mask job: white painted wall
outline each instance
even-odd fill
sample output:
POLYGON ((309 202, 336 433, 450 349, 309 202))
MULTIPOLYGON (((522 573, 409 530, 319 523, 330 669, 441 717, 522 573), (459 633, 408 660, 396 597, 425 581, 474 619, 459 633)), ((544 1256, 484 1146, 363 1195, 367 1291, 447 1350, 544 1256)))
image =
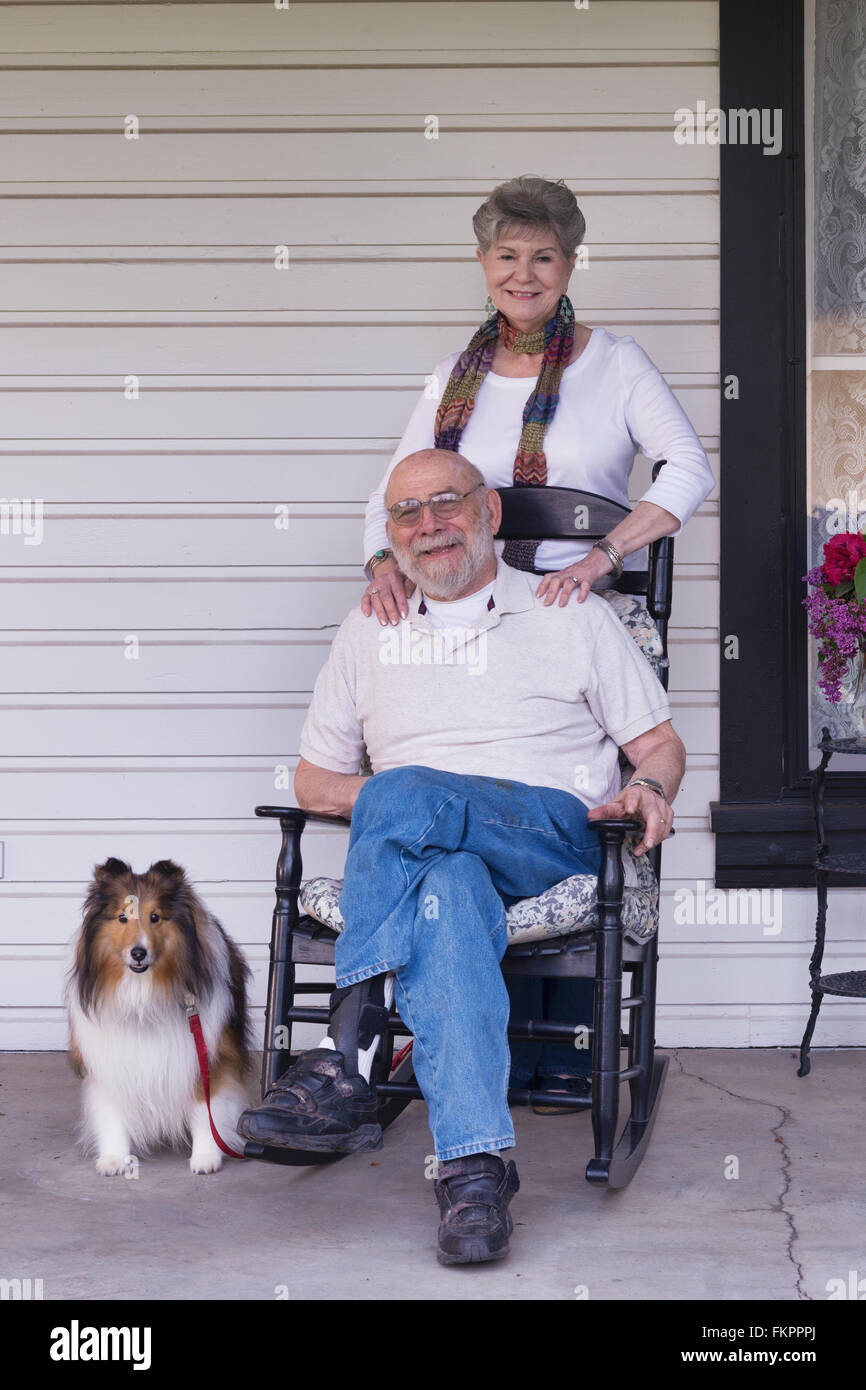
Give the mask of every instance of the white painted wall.
MULTIPOLYGON (((486 296, 473 256, 470 216, 496 182, 524 171, 567 177, 587 215, 590 264, 572 283, 579 318, 637 338, 667 375, 718 469, 718 162, 715 148, 674 143, 672 111, 718 98, 717 5, 699 0, 594 0, 586 11, 561 3, 292 3, 286 12, 259 3, 10 5, 0 10, 0 143, 4 213, 0 235, 0 368, 3 408, 0 496, 45 499, 45 539, 39 547, 1 536, 0 811, 6 857, 0 892, 0 1048, 62 1048, 61 961, 93 863, 115 853, 141 869, 163 855, 182 861, 253 964, 256 1005, 263 1005, 276 832, 251 816, 256 802, 292 799, 273 788, 276 765, 294 766, 304 709, 334 629, 359 593, 362 513, 433 362, 468 341, 486 296), (274 507, 290 506, 289 532, 274 529, 274 507), (290 269, 273 269, 276 245, 290 247, 290 269), (139 375, 139 399, 124 399, 126 374, 139 375), (426 115, 439 116, 439 140, 424 139, 426 115), (124 638, 139 637, 140 659, 124 659, 124 638), (126 116, 138 116, 140 139, 123 138, 126 116)), ((670 1044, 788 1044, 799 1038, 805 1014, 811 894, 786 892, 783 931, 674 923, 673 892, 714 875, 707 806, 718 790, 718 507, 708 500, 678 543, 671 655, 675 723, 691 752, 674 841, 666 848, 659 1042, 670 1044)), ((305 837, 309 873, 339 872, 346 837, 315 828, 305 837)), ((850 1041, 863 1006, 829 1003, 817 1041, 850 1041)), ((852 902, 834 912, 834 963, 854 931, 852 902)), ((645 489, 648 465, 638 462, 632 496, 645 489)))

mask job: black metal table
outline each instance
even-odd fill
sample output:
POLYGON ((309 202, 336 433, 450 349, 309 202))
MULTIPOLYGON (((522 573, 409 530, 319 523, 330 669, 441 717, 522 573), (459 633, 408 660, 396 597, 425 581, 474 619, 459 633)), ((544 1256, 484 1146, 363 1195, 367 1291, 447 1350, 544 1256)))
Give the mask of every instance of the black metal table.
POLYGON ((835 753, 866 755, 866 746, 855 739, 833 739, 825 726, 819 746, 822 759, 812 775, 812 798, 816 829, 817 849, 815 862, 817 901, 816 937, 809 968, 812 998, 812 1008, 800 1048, 800 1064, 796 1075, 802 1077, 808 1075, 811 1065, 809 1056, 811 1040, 824 995, 866 998, 866 970, 856 970, 832 974, 821 974, 824 948, 828 897, 827 889, 829 873, 859 875, 866 873, 866 853, 852 854, 833 854, 829 852, 824 833, 824 793, 827 766, 835 753))

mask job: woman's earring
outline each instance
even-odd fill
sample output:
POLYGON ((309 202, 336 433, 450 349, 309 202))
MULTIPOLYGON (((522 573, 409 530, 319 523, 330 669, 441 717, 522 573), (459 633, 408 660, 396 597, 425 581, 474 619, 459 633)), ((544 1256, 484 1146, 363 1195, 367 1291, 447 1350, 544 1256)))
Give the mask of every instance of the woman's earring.
POLYGON ((497 311, 496 308, 489 294, 488 294, 485 307, 485 311, 489 319, 497 311))

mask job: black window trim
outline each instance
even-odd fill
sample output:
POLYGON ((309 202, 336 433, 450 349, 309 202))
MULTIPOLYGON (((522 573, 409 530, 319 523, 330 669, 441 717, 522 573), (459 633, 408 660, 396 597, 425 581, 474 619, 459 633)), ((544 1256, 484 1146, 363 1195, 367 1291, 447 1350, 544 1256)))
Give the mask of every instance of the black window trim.
MULTIPOLYGON (((781 153, 773 157, 754 145, 720 144, 721 378, 738 377, 739 399, 721 399, 720 480, 720 797, 709 809, 716 850, 717 887, 812 886, 814 837, 809 779, 806 626, 801 579, 806 570, 806 363, 804 117, 804 0, 720 0, 720 108, 781 108, 784 134, 781 153), (726 636, 739 638, 738 659, 725 659, 726 636)), ((826 824, 835 852, 862 851, 866 819, 866 757, 862 773, 827 773, 826 824)), ((866 881, 846 876, 845 886, 862 886, 866 881)))

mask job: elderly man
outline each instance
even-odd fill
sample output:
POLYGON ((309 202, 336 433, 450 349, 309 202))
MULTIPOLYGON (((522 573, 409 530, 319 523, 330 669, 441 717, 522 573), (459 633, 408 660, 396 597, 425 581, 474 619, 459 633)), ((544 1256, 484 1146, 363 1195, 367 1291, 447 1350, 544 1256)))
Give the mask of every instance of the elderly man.
POLYGON ((575 873, 597 872, 601 856, 591 820, 632 815, 645 823, 638 854, 668 836, 684 764, 684 747, 672 728, 667 697, 647 662, 606 602, 596 596, 562 607, 535 597, 536 578, 498 561, 492 540, 501 520, 500 499, 468 460, 447 451, 424 450, 405 459, 390 474, 388 537, 401 569, 416 585, 406 618, 395 627, 374 625, 356 608, 342 624, 319 678, 304 728, 294 790, 302 808, 352 817, 341 904, 345 926, 336 943, 336 982, 327 1037, 288 1069, 258 1109, 244 1112, 238 1132, 264 1144, 339 1152, 381 1146, 370 1067, 394 991, 401 1016, 414 1035, 413 1068, 428 1105, 438 1169, 435 1190, 441 1213, 438 1258, 444 1264, 496 1259, 506 1254, 513 1223, 507 1205, 519 1185, 515 1164, 498 1156, 515 1143, 507 1100, 509 999, 499 964, 506 948, 506 902, 535 895, 575 873), (619 748, 637 770, 628 789, 620 790, 619 748), (365 745, 375 776, 357 773, 365 745))

